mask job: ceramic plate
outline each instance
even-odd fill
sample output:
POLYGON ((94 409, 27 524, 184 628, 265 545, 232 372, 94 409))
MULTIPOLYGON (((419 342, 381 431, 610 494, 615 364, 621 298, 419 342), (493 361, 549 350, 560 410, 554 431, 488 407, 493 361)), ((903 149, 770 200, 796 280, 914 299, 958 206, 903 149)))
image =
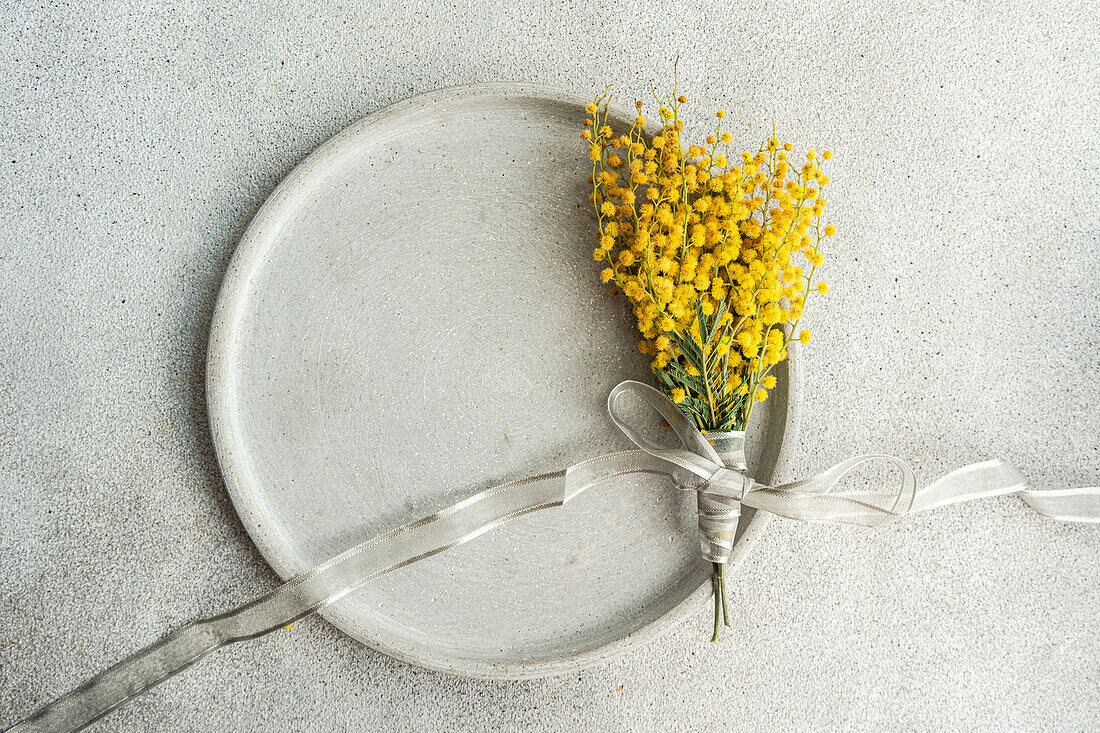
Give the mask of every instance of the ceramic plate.
MULTIPOLYGON (((287 579, 363 540, 502 481, 565 467, 573 462, 630 446, 605 415, 606 394, 623 378, 652 381, 625 302, 608 297, 592 258, 594 217, 587 199, 590 164, 579 133, 585 101, 542 88, 522 85, 480 85, 439 90, 383 109, 340 133, 307 158, 274 192, 250 224, 229 267, 213 320, 208 369, 209 414, 220 467, 244 526, 278 574, 287 579)), ((617 654, 690 615, 701 640, 709 633, 709 567, 699 557, 694 497, 647 476, 590 492, 566 506, 519 518, 477 540, 386 576, 324 611, 326 618, 355 639, 400 659, 447 672, 480 677, 523 678, 560 673, 617 654)), ((768 481, 792 438, 797 354, 751 428, 750 460, 759 479, 768 481)), ((735 559, 742 559, 763 522, 749 513, 743 518, 735 559)))

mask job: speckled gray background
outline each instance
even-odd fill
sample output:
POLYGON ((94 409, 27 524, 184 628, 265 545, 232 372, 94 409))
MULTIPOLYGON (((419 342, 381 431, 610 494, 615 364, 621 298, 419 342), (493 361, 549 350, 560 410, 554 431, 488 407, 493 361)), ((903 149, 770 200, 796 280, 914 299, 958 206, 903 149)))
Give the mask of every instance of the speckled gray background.
MULTIPOLYGON (((487 80, 537 81, 586 92, 612 81, 624 96, 666 77, 677 52, 683 88, 706 110, 723 99, 747 143, 774 117, 791 140, 835 150, 833 218, 840 230, 827 274, 836 292, 813 309, 816 343, 807 350, 801 470, 817 469, 858 450, 875 449, 910 458, 924 481, 972 460, 1003 455, 1043 487, 1100 483, 1098 225, 1100 31, 1085 3, 949 3, 917 12, 910 3, 682 3, 664 10, 653 4, 402 2, 354 8, 288 3, 95 10, 6 3, 0 22, 0 671, 0 724, 10 723, 128 652, 201 615, 221 611, 276 583, 242 530, 221 484, 207 432, 203 390, 205 344, 214 297, 233 245, 266 195, 309 150, 353 120, 410 94, 446 85, 487 80)), ((220 652, 99 724, 100 730, 704 729, 1095 729, 1100 723, 1100 528, 1048 522, 1006 497, 936 512, 873 531, 775 522, 731 589, 738 627, 716 648, 691 623, 644 651, 567 678, 521 683, 489 683, 450 678, 390 661, 311 618, 287 632, 220 652)))

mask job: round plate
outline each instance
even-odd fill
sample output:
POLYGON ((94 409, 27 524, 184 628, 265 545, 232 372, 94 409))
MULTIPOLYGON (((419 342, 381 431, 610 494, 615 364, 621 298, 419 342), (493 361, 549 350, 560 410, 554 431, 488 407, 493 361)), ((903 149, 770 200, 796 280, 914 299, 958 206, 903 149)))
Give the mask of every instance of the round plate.
MULTIPOLYGON (((308 157, 274 192, 250 224, 229 266, 213 319, 207 378, 209 413, 219 464, 241 520, 267 560, 286 579, 357 543, 497 483, 560 468, 599 454, 631 447, 606 416, 606 395, 622 379, 652 380, 625 302, 608 296, 592 259, 594 216, 587 198, 590 163, 579 135, 585 101, 535 86, 506 84, 447 88, 387 107, 341 132, 308 157)), ((621 652, 690 614, 702 640, 708 633, 709 566, 700 559, 693 497, 651 476, 586 493, 564 507, 519 518, 477 540, 385 576, 323 611, 327 619, 361 642, 403 660, 451 673, 491 678, 526 678, 565 672, 621 652)), ((797 353, 751 428, 749 459, 759 480, 770 479, 792 437, 797 353)), ((747 511, 734 559, 742 559, 763 522, 747 511)))

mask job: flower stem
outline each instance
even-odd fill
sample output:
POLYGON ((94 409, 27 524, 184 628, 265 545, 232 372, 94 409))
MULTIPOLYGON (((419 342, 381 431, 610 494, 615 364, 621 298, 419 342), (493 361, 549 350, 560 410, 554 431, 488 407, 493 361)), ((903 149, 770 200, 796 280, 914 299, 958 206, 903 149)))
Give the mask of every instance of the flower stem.
POLYGON ((716 569, 718 564, 714 564, 715 569, 712 575, 712 584, 714 600, 714 625, 711 643, 717 642, 720 637, 720 625, 721 611, 720 607, 721 601, 721 593, 719 585, 719 577, 716 569))
POLYGON ((725 576, 726 564, 721 564, 722 572, 722 599, 723 619, 724 627, 731 628, 729 613, 729 606, 726 594, 726 589, 725 576))
POLYGON ((714 595, 714 628, 711 642, 717 642, 720 637, 720 627, 724 624, 727 628, 731 627, 726 596, 725 583, 726 563, 713 563, 712 584, 714 595))

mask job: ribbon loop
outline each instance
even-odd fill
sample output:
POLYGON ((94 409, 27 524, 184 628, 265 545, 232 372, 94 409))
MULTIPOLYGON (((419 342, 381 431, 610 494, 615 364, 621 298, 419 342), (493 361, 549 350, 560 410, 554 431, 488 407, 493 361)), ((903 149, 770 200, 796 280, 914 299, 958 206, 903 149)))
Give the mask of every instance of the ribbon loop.
POLYGON ((650 455, 682 468, 703 479, 707 479, 724 466, 716 450, 682 412, 663 394, 655 388, 636 381, 624 381, 614 388, 608 397, 608 411, 612 420, 621 431, 642 450, 650 455), (680 439, 685 448, 669 448, 654 443, 637 431, 619 409, 618 403, 628 395, 635 395, 660 415, 680 439))

